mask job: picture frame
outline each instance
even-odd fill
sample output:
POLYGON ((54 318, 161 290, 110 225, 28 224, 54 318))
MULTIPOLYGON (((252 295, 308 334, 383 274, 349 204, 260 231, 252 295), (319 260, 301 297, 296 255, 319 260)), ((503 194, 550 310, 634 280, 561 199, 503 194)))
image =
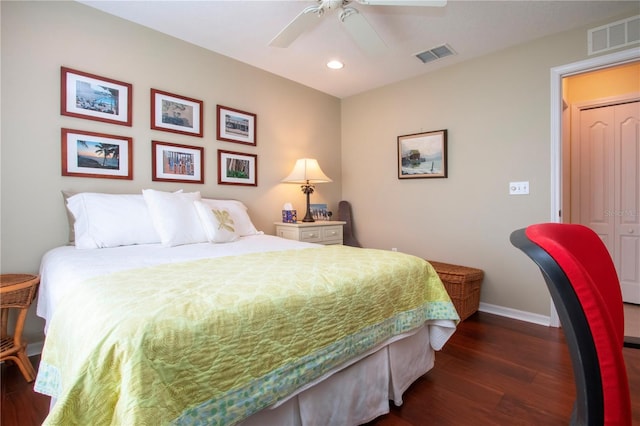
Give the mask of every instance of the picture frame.
POLYGON ((61 67, 61 115, 127 126, 132 126, 132 84, 80 71, 65 67, 61 67))
POLYGON ((257 155, 223 150, 218 150, 218 184, 233 185, 254 186, 258 186, 257 171, 257 155))
POLYGON ((62 175, 67 176, 133 180, 133 156, 132 145, 133 141, 131 137, 119 136, 100 133, 62 128, 61 133, 62 175))
POLYGON ((199 137, 203 137, 203 101, 191 98, 151 88, 151 129, 189 135, 199 137))
POLYGON ((204 184, 204 147, 185 145, 158 141, 152 140, 152 181, 194 183, 204 184))
POLYGON ((447 129, 398 136, 398 179, 429 178, 447 178, 448 173, 447 160, 447 129))
POLYGON ((257 142, 257 135, 256 131, 257 125, 257 115, 255 114, 223 106, 217 104, 216 108, 217 140, 250 145, 256 146, 257 142))
POLYGON ((311 214, 314 220, 319 221, 324 221, 331 220, 331 216, 329 215, 329 211, 326 204, 310 204, 310 208, 311 214))

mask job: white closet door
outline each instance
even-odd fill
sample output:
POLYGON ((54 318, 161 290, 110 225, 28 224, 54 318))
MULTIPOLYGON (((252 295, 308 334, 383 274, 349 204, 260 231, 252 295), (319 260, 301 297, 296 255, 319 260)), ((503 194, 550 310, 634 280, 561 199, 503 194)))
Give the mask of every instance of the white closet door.
POLYGON ((580 110, 580 132, 579 143, 573 146, 577 153, 579 177, 579 222, 593 229, 602 239, 609 250, 614 261, 621 283, 624 301, 640 304, 640 102, 633 102, 624 104, 580 110))

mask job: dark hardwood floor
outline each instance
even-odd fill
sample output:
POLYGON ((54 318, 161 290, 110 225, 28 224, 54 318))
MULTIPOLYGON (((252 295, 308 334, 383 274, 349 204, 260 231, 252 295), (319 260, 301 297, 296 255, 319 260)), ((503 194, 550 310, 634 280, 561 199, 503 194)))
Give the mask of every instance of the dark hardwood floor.
MULTIPOLYGON (((442 351, 436 354, 436 367, 414 383, 404 395, 404 404, 400 407, 392 407, 391 412, 369 423, 368 426, 485 425, 568 425, 575 393, 570 360, 561 330, 532 324, 484 313, 476 313, 464 321, 442 351)), ((2 364, 1 373, 1 426, 29 426, 41 424, 48 410, 49 398, 34 392, 32 383, 26 383, 15 366, 2 364)), ((624 352, 631 387, 634 425, 640 425, 640 350, 625 348, 624 352)), ((33 357, 32 361, 37 368, 38 357, 33 357)))

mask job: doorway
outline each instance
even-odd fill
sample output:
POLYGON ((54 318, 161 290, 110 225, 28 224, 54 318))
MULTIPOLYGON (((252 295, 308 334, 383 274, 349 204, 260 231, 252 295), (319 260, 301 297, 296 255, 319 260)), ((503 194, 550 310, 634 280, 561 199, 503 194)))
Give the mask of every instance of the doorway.
MULTIPOLYGON (((614 66, 626 64, 640 60, 640 52, 636 48, 601 56, 551 69, 551 115, 550 120, 551 138, 551 184, 550 217, 552 222, 562 222, 562 214, 563 200, 568 199, 566 184, 563 174, 563 164, 569 160, 563 156, 563 152, 568 152, 568 147, 563 148, 563 141, 566 137, 568 128, 565 124, 569 113, 563 98, 564 90, 563 82, 564 78, 589 72, 606 69, 614 66)), ((552 301, 550 301, 550 326, 560 327, 559 320, 552 301)))

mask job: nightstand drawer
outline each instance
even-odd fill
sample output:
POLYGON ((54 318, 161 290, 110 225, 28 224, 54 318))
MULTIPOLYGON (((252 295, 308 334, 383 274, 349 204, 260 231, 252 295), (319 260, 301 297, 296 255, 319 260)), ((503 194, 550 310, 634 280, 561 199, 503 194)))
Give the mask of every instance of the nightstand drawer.
POLYGON ((321 228, 322 232, 322 239, 326 241, 336 240, 340 240, 341 244, 343 237, 343 226, 341 225, 339 226, 329 226, 321 228))
POLYGON ((319 227, 317 228, 308 228, 300 230, 300 241, 311 242, 319 242, 323 240, 322 235, 322 231, 319 227))

